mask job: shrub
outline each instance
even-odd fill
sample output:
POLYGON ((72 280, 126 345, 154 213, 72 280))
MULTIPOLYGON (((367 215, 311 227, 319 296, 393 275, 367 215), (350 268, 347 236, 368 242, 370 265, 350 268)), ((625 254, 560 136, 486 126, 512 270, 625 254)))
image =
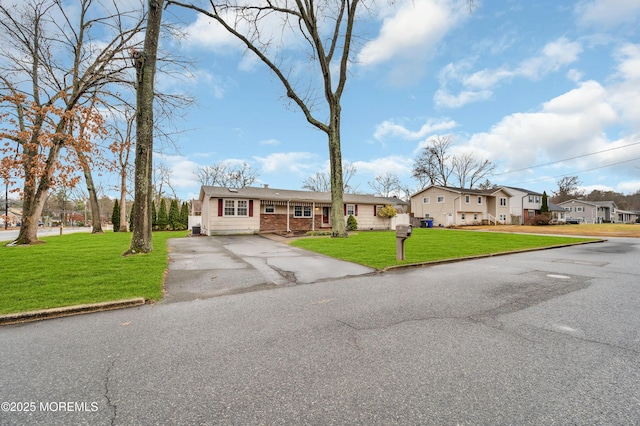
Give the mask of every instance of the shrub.
POLYGON ((329 236, 332 234, 331 231, 309 231, 305 233, 305 236, 329 236))
POLYGON ((358 229, 357 221, 353 215, 349 215, 348 219, 347 220, 347 227, 346 225, 347 231, 354 231, 358 229))
POLYGON ((531 225, 536 226, 543 225, 547 225, 549 224, 551 220, 551 216, 548 214, 537 214, 533 217, 528 218, 525 222, 526 225, 531 225))
POLYGON ((114 232, 118 232, 120 227, 121 220, 120 213, 119 201, 116 199, 113 207, 111 221, 113 225, 113 230, 114 232))

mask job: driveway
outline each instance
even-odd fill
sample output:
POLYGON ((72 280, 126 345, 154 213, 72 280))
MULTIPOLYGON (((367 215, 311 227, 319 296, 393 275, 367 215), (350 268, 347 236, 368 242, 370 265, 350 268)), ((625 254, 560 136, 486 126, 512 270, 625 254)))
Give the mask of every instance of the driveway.
POLYGON ((165 296, 162 303, 170 303, 247 292, 264 289, 317 282, 340 278, 370 274, 376 271, 372 268, 335 259, 296 248, 283 243, 257 235, 237 236, 195 237, 169 240, 169 269, 165 284, 165 296))

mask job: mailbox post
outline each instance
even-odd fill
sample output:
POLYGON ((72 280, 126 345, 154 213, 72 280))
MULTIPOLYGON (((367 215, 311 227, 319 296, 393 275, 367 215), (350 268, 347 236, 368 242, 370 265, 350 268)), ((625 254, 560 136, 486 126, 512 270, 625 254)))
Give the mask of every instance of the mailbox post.
POLYGON ((412 233, 412 229, 411 225, 396 225, 396 256, 397 260, 405 260, 405 240, 410 237, 412 233))

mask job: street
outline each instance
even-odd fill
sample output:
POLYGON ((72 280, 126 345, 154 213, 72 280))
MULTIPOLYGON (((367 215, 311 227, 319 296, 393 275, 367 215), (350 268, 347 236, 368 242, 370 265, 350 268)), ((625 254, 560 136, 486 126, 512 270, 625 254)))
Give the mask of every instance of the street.
POLYGON ((640 239, 612 238, 606 242, 365 275, 191 301, 165 303, 0 328, 1 403, 0 424, 104 424, 108 425, 189 424, 447 425, 466 424, 638 424, 640 417, 640 239))

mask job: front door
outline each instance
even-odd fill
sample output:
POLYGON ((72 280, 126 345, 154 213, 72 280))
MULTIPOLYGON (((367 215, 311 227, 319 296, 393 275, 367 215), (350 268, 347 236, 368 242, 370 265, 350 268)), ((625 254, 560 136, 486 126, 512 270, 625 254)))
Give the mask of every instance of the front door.
POLYGON ((329 226, 330 224, 330 208, 328 207, 323 207, 322 210, 322 225, 325 226, 329 226))

